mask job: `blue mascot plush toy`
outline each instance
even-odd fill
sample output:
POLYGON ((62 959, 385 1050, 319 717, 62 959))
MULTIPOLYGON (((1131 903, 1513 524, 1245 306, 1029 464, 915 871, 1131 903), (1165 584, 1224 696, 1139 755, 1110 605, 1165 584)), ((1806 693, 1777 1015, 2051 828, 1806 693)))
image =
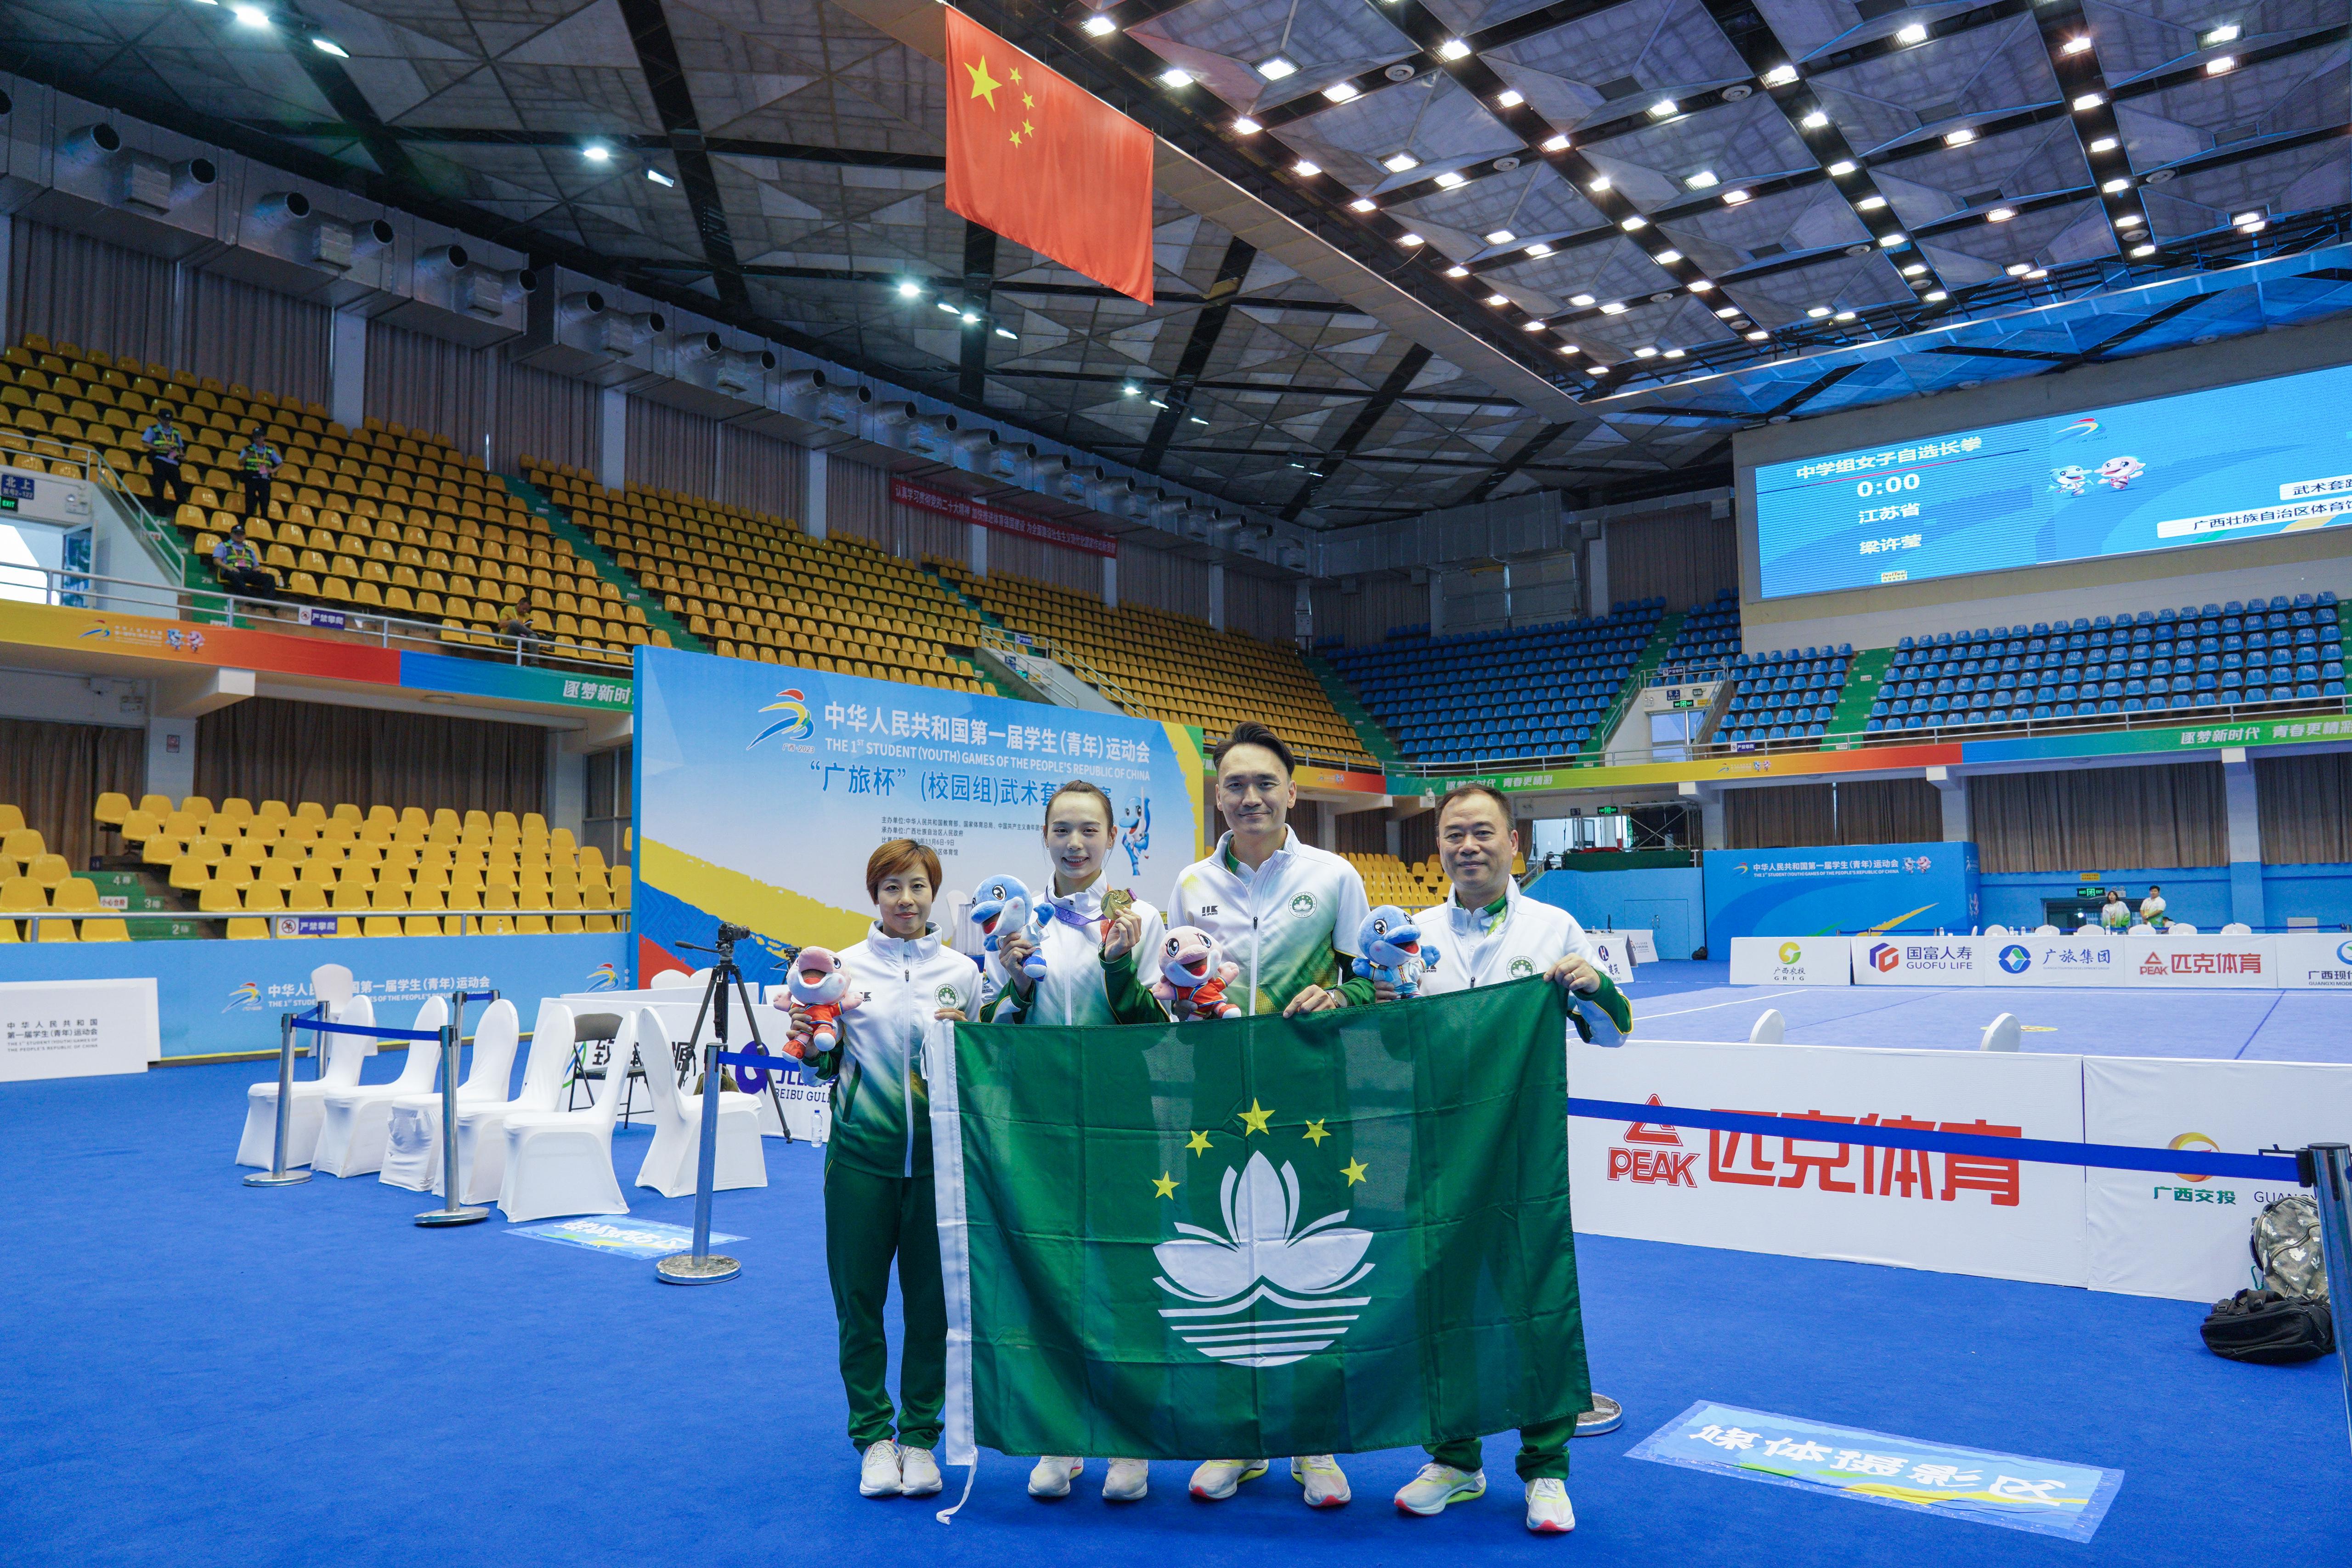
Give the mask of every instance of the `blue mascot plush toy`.
POLYGON ((990 878, 978 888, 972 917, 984 936, 984 946, 989 952, 998 951, 1001 936, 1015 933, 1024 934, 1032 946, 1021 967, 1024 975, 1033 980, 1043 977, 1048 969, 1042 950, 1046 922, 1038 902, 1019 879, 1008 875, 990 878))
POLYGON ((1376 982, 1389 983, 1401 999, 1416 997, 1421 975, 1440 956, 1437 947, 1422 942, 1419 929, 1403 911, 1391 904, 1373 908, 1363 920, 1358 934, 1358 945, 1364 956, 1360 971, 1376 982))

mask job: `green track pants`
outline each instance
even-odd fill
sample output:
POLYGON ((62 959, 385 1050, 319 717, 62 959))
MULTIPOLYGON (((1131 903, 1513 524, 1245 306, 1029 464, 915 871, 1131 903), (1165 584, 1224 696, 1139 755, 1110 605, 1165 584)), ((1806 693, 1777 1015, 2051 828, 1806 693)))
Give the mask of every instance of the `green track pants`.
POLYGON ((895 1436, 905 1446, 930 1449, 940 1438, 945 1392, 946 1322, 931 1175, 886 1177, 828 1160, 824 1186, 826 1259, 839 1327, 839 1361, 849 1407, 849 1437, 857 1449, 894 1437, 894 1412, 887 1384, 888 1354, 883 1321, 893 1258, 897 1262, 905 1332, 900 1367, 901 1404, 895 1436))
MULTIPOLYGON (((1567 1445, 1574 1431, 1575 1422, 1572 1418, 1544 1423, 1520 1430, 1522 1444, 1516 1459, 1517 1473, 1523 1481, 1547 1477, 1565 1479, 1569 1473, 1567 1445)), ((1446 1443, 1430 1450, 1433 1461, 1467 1472, 1483 1469, 1482 1439, 1468 1439, 1446 1443)))

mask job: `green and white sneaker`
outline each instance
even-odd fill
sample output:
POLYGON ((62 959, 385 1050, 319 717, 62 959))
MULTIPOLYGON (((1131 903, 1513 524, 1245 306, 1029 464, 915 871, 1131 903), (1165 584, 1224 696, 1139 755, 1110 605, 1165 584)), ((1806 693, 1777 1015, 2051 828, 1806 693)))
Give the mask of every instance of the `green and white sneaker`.
POLYGON ((1048 1456, 1038 1458, 1027 1481, 1028 1495, 1042 1500, 1054 1500, 1066 1497, 1070 1493, 1072 1481, 1083 1472, 1084 1459, 1079 1458, 1048 1456))
POLYGON ((1318 1508, 1334 1508, 1348 1505, 1352 1496, 1347 1478, 1332 1455, 1297 1456, 1292 1460, 1291 1474, 1304 1488, 1304 1500, 1308 1506, 1318 1508))
POLYGON ((934 1455, 930 1449, 901 1447, 900 1453, 902 1478, 901 1489, 903 1495, 913 1497, 933 1496, 941 1491, 943 1483, 934 1455))
POLYGON ((1270 1468, 1267 1459, 1213 1459, 1202 1462, 1195 1469, 1190 1483, 1191 1495, 1201 1500, 1222 1500, 1232 1497, 1241 1483, 1264 1477, 1270 1468))
POLYGON ((1416 1477, 1395 1494, 1394 1504, 1402 1511, 1423 1517, 1435 1516, 1453 1503, 1482 1498, 1486 1488, 1483 1470, 1465 1472, 1446 1465, 1433 1462, 1423 1465, 1416 1477))
POLYGON ((1528 1481, 1526 1489, 1527 1508, 1526 1525, 1530 1531, 1540 1533, 1566 1533, 1574 1531, 1575 1519, 1564 1482, 1560 1479, 1546 1477, 1528 1481))
POLYGON ((861 1464, 859 1490, 862 1496, 872 1498, 900 1496, 903 1490, 902 1469, 898 1447, 895 1442, 886 1439, 874 1442, 865 1450, 861 1464))
POLYGON ((1149 1485, 1149 1467, 1147 1461, 1138 1458, 1112 1458, 1101 1494, 1105 1501, 1126 1502, 1140 1500, 1147 1496, 1149 1485))

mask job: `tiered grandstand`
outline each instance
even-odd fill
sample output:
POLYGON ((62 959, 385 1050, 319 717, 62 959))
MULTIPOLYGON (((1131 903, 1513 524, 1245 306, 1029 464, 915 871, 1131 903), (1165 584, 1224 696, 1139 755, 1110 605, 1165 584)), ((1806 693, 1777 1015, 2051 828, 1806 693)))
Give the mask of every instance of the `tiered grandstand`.
POLYGON ((1730 744, 1824 737, 1843 693, 1854 651, 1851 643, 1833 648, 1815 646, 1734 657, 1729 673, 1737 683, 1736 692, 1714 737, 1730 744))
MULTIPOLYGON (((1434 853, 1411 864, 1389 853, 1343 852, 1343 857, 1355 866, 1364 882, 1369 904, 1375 907, 1390 904, 1412 914, 1444 902, 1451 888, 1438 857, 1434 853)), ((1514 858, 1513 873, 1524 875, 1527 862, 1523 853, 1514 858)))
POLYGON ((1362 741, 1315 679, 1294 647, 1216 629, 1202 620, 1164 611, 1124 606, 1114 609, 1084 593, 1007 574, 975 575, 960 563, 930 557, 928 564, 1006 628, 1045 639, 1056 650, 1077 655, 1072 663, 1115 703, 1141 716, 1199 726, 1213 741, 1243 719, 1255 718, 1274 726, 1289 742, 1324 765, 1375 768, 1362 741))
POLYGON ((719 654, 971 692, 993 690, 970 660, 980 619, 929 575, 859 539, 810 538, 789 519, 635 486, 613 493, 570 465, 548 465, 525 456, 525 474, 696 637, 719 654))
POLYGON ((1693 608, 1685 617, 1674 639, 1660 660, 1655 679, 1672 682, 1728 664, 1741 651, 1741 627, 1740 612, 1736 593, 1727 589, 1710 604, 1693 608))

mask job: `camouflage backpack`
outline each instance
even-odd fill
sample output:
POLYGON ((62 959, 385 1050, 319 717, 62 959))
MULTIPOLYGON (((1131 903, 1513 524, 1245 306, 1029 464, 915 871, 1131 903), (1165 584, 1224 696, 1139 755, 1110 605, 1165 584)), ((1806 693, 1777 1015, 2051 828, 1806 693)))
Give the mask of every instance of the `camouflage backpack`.
POLYGON ((2263 1208, 2253 1224, 2250 1245, 2258 1286, 2283 1295, 2326 1301, 2328 1290, 2315 1201, 2310 1196, 2297 1193, 2277 1199, 2263 1208))

